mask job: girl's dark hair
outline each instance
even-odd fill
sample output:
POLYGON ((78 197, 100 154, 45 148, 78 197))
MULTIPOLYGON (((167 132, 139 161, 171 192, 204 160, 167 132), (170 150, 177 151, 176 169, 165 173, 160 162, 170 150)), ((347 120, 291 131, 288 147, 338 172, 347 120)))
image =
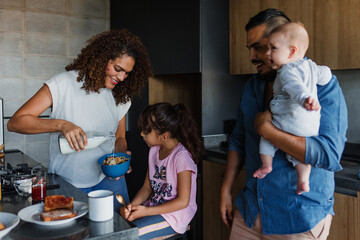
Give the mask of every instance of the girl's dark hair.
POLYGON ((138 125, 143 133, 147 134, 154 130, 159 134, 162 134, 168 131, 171 135, 171 137, 176 138, 179 142, 183 144, 186 149, 190 152, 195 163, 197 163, 203 158, 205 150, 202 138, 198 127, 185 105, 181 103, 173 105, 169 103, 165 102, 163 103, 159 103, 146 107, 141 113, 138 121, 138 125))
POLYGON ((99 93, 99 89, 104 88, 104 83, 106 68, 109 60, 113 60, 124 55, 127 55, 135 59, 135 64, 133 70, 124 81, 120 81, 114 88, 112 92, 117 105, 120 103, 125 103, 132 99, 133 96, 140 95, 140 91, 145 85, 149 78, 152 74, 152 70, 149 58, 145 48, 137 36, 125 29, 121 30, 113 30, 104 32, 97 35, 88 40, 87 44, 73 62, 65 67, 66 71, 76 70, 80 73, 77 79, 78 82, 84 82, 83 87, 87 93, 91 92, 95 92, 99 93))

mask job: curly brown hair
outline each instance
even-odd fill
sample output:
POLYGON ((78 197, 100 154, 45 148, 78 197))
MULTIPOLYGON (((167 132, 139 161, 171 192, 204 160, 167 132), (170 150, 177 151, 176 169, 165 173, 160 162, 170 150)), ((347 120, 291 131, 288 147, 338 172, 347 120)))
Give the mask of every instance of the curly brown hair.
POLYGON ((172 138, 176 138, 190 153, 195 163, 199 162, 203 159, 205 151, 203 140, 198 126, 185 105, 181 103, 173 105, 167 102, 163 102, 148 106, 142 111, 138 120, 138 126, 141 131, 147 134, 154 130, 159 134, 169 132, 172 138))
POLYGON ((104 80, 106 76, 106 68, 109 60, 113 60, 126 54, 135 59, 135 64, 133 70, 129 74, 125 81, 119 82, 112 90, 116 104, 125 103, 131 100, 133 96, 138 95, 139 97, 141 90, 145 85, 149 78, 152 74, 152 70, 149 57, 147 53, 146 49, 137 36, 125 29, 119 30, 114 29, 96 35, 89 39, 86 46, 81 51, 75 60, 64 68, 68 71, 77 70, 79 74, 77 81, 79 82, 84 81, 83 88, 87 93, 91 92, 95 92, 99 93, 99 89, 104 88, 104 80))

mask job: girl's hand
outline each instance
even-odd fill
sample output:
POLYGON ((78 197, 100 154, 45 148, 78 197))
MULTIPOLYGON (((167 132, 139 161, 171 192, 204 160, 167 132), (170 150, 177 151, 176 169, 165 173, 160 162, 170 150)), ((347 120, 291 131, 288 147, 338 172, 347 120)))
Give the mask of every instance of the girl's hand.
POLYGON ((67 140, 71 148, 77 151, 78 153, 80 150, 84 150, 84 148, 87 144, 87 138, 86 134, 83 129, 76 125, 70 122, 66 121, 65 122, 64 124, 63 124, 61 132, 67 140))
POLYGON ((129 215, 130 217, 131 211, 131 204, 129 204, 125 207, 121 207, 120 210, 120 214, 123 218, 128 219, 129 215))
POLYGON ((148 207, 146 207, 142 205, 135 205, 137 206, 132 206, 131 209, 132 210, 130 216, 128 216, 127 220, 132 221, 136 220, 137 219, 141 218, 145 216, 147 216, 146 211, 148 207))

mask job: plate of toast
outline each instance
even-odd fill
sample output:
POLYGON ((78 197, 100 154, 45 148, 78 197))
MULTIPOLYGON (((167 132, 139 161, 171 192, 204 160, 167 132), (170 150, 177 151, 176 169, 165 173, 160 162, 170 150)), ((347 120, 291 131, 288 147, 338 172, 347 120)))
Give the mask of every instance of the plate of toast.
POLYGON ((47 226, 51 226, 62 225, 74 221, 74 220, 83 216, 88 212, 88 204, 82 202, 74 201, 72 197, 66 197, 62 195, 53 195, 45 198, 45 202, 29 206, 23 209, 18 212, 18 216, 21 220, 39 225, 47 226))

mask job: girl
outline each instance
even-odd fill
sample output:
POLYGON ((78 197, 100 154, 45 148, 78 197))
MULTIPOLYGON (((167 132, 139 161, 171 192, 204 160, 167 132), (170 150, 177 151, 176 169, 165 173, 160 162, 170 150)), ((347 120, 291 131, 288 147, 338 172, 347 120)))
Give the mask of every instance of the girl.
POLYGON ((138 123, 141 130, 141 135, 150 148, 149 155, 149 162, 148 171, 143 185, 131 203, 121 209, 121 215, 138 226, 140 239, 151 239, 156 237, 185 232, 189 223, 194 216, 197 210, 196 199, 196 188, 197 168, 196 163, 202 159, 204 152, 204 147, 200 133, 195 122, 191 116, 187 108, 182 104, 171 105, 170 103, 158 103, 144 109, 141 114, 138 123))

